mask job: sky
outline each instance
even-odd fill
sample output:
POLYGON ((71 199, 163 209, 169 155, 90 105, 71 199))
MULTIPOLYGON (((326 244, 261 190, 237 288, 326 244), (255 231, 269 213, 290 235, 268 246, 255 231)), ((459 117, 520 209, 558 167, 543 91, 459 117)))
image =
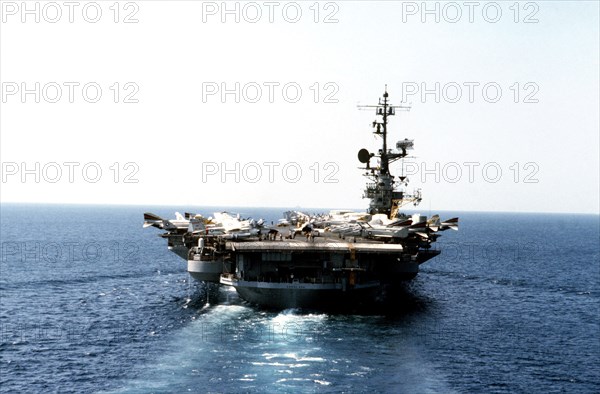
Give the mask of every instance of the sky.
POLYGON ((389 124, 389 145, 408 137, 416 142, 408 162, 392 166, 393 175, 408 174, 410 190, 421 188, 425 210, 599 213, 599 90, 599 3, 595 1, 479 2, 411 2, 389 1, 285 2, 115 1, 76 2, 70 7, 61 2, 1 2, 0 36, 0 160, 2 164, 0 202, 18 202, 210 206, 367 208, 369 202, 361 197, 365 182, 356 154, 361 147, 376 153, 380 143, 371 127, 375 111, 358 109, 359 105, 376 104, 386 85, 392 104, 410 106, 410 111, 398 111, 389 124))

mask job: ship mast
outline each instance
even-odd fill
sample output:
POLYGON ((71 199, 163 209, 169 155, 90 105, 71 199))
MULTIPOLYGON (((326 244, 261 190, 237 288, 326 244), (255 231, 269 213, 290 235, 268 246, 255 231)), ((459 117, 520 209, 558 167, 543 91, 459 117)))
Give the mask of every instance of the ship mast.
MULTIPOLYGON (((383 97, 384 102, 383 103, 383 147, 381 155, 381 170, 384 174, 389 172, 389 161, 387 155, 387 127, 388 105, 388 101, 387 84, 383 97)), ((390 107, 390 116, 392 111, 390 107)), ((379 102, 381 105, 381 98, 379 102)), ((381 112, 381 110, 378 111, 381 112)))
MULTIPOLYGON (((359 109, 375 108, 377 118, 372 124, 375 135, 382 137, 382 146, 377 155, 370 153, 365 149, 360 150, 358 156, 359 160, 366 165, 367 171, 364 175, 371 179, 373 183, 368 183, 363 198, 370 198, 369 214, 386 214, 390 219, 397 216, 399 207, 409 202, 417 203, 421 200, 419 191, 411 196, 401 191, 396 191, 394 177, 390 172, 389 164, 406 156, 407 150, 413 148, 413 141, 407 139, 399 141, 396 145, 396 150, 388 149, 387 144, 387 133, 388 117, 395 115, 396 110, 409 111, 411 106, 399 105, 392 105, 388 99, 387 84, 382 99, 380 98, 377 105, 371 105, 359 106, 359 109), (373 157, 379 157, 379 166, 372 168, 369 161, 373 157)), ((407 179, 401 175, 399 183, 406 183, 407 179)))

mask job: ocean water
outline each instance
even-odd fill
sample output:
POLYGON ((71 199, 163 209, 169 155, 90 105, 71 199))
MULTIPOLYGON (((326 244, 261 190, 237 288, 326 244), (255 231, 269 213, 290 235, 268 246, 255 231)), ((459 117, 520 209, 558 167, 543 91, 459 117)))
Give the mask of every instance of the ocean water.
MULTIPOLYGON (((188 392, 391 392, 396 393, 547 392, 600 393, 600 293, 599 216, 593 215, 483 213, 461 212, 461 231, 446 231, 437 244, 442 254, 423 265, 420 273, 391 305, 373 311, 339 314, 297 310, 266 311, 243 302, 231 289, 191 282, 182 259, 169 252, 157 229, 142 229, 142 213, 147 210, 171 218, 175 208, 35 205, 4 204, 0 208, 1 241, 0 276, 0 392, 101 392, 105 393, 188 392)), ((276 220, 284 209, 237 209, 245 216, 276 220)), ((208 214, 217 209, 180 208, 208 214)))

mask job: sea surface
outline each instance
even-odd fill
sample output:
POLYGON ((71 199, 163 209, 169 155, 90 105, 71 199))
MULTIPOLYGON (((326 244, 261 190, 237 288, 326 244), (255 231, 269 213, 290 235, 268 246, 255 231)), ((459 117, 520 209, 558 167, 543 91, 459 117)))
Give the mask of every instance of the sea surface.
MULTIPOLYGON (((156 228, 142 229, 144 210, 172 219, 175 210, 209 214, 221 208, 184 207, 80 206, 2 204, 0 208, 1 241, 0 272, 0 392, 62 392, 143 393, 154 392, 366 392, 421 393, 521 392, 534 393, 600 393, 600 294, 599 215, 442 212, 442 219, 460 215, 460 232, 446 231, 436 245, 443 253, 422 266, 420 274, 406 288, 403 295, 387 307, 347 314, 297 310, 269 311, 247 304, 229 289, 190 281, 184 260, 168 251, 156 228)), ((244 216, 277 221, 284 209, 235 208, 244 216)))

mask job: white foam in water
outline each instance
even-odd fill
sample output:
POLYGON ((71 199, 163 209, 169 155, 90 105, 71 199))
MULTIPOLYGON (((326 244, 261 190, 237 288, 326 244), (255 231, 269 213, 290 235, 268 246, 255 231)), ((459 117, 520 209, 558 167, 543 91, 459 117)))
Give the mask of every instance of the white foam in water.
MULTIPOLYGON (((238 390, 237 383, 248 389, 270 387, 275 390, 309 390, 324 386, 336 387, 336 382, 353 382, 346 388, 357 390, 368 387, 373 376, 382 374, 372 363, 389 362, 386 368, 394 372, 385 379, 385 390, 412 392, 452 392, 435 365, 419 354, 419 347, 403 347, 398 345, 389 350, 396 354, 384 360, 376 354, 366 357, 354 351, 354 341, 361 341, 361 337, 345 338, 342 348, 336 348, 337 341, 314 344, 309 341, 285 341, 282 336, 263 337, 258 340, 247 340, 242 332, 236 332, 240 327, 293 325, 301 329, 312 323, 322 323, 327 315, 300 315, 288 310, 278 314, 257 314, 253 308, 237 305, 219 305, 211 308, 195 321, 184 328, 171 339, 169 346, 171 352, 143 368, 143 377, 127 383, 122 392, 153 390, 168 391, 197 386, 200 381, 217 384, 225 391, 238 390), (210 331, 221 324, 233 324, 233 330, 210 331), (339 357, 340 353, 347 353, 347 357, 339 357)), ((342 332, 346 325, 363 325, 362 319, 333 321, 342 332)))

